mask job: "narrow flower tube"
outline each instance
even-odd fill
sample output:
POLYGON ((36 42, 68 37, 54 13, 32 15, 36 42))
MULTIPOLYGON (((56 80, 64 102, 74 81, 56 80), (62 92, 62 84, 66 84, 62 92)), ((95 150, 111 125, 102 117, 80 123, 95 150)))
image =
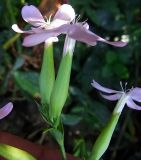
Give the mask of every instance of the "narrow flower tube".
POLYGON ((53 46, 52 42, 46 42, 45 44, 44 51, 43 60, 41 69, 39 85, 40 87, 40 91, 42 104, 47 105, 49 105, 50 101, 50 98, 52 91, 55 79, 54 63, 53 54, 53 46))
POLYGON ((73 54, 74 49, 75 45, 75 40, 69 39, 71 38, 66 37, 66 41, 65 41, 63 57, 61 61, 60 65, 56 79, 51 96, 50 102, 49 115, 50 119, 54 124, 58 125, 59 123, 61 112, 63 107, 65 103, 67 98, 69 85, 70 79, 71 70, 73 54))
POLYGON ((105 127, 102 131, 101 133, 96 140, 96 141, 92 149, 92 151, 90 157, 89 156, 88 160, 99 160, 103 154, 104 154, 108 147, 112 137, 114 131, 120 116, 120 114, 114 114, 114 115, 112 114, 110 119, 105 127))
POLYGON ((96 140, 96 142, 95 142, 93 147, 92 150, 91 154, 88 160, 99 160, 105 152, 109 146, 112 136, 118 122, 119 118, 121 114, 121 111, 125 105, 126 101, 126 95, 123 95, 118 102, 113 113, 112 114, 108 122, 104 128, 101 133, 96 140), (117 111, 119 112, 114 112, 117 111))
MULTIPOLYGON (((104 87, 99 84, 94 80, 93 79, 92 86, 101 92, 101 96, 106 99, 113 101, 118 100, 118 102, 112 114, 110 119, 104 128, 101 133, 96 140, 95 144, 93 146, 91 154, 88 160, 99 160, 105 152, 107 149, 110 143, 113 133, 118 122, 120 116, 125 105, 127 104, 127 106, 133 109, 140 110, 141 110, 141 107, 134 103, 136 102, 132 101, 134 100, 138 102, 141 102, 141 88, 135 87, 137 88, 131 88, 130 90, 124 91, 118 91, 114 90, 104 87)), ((123 87, 122 88, 123 90, 123 87)))

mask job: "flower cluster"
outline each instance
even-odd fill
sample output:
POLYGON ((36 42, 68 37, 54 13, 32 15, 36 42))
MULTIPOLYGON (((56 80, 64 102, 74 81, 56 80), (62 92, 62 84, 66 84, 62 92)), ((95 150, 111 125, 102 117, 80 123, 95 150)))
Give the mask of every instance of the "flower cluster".
POLYGON ((116 42, 112 42, 108 41, 107 40, 102 38, 89 30, 89 25, 85 22, 80 23, 75 20, 76 15, 74 10, 71 6, 67 4, 63 4, 58 10, 51 21, 51 16, 45 22, 45 20, 38 9, 34 6, 33 5, 27 6, 29 5, 24 6, 21 11, 22 17, 26 22, 32 25, 31 29, 27 31, 24 31, 19 28, 17 24, 12 24, 12 29, 16 32, 21 33, 25 33, 30 34, 24 38, 23 45, 24 46, 28 47, 36 45, 46 41, 46 42, 51 40, 52 42, 58 41, 58 36, 61 34, 65 34, 69 37, 78 41, 85 43, 89 45, 94 46, 97 44, 97 40, 114 46, 121 47, 125 46, 127 43, 120 41, 116 42))

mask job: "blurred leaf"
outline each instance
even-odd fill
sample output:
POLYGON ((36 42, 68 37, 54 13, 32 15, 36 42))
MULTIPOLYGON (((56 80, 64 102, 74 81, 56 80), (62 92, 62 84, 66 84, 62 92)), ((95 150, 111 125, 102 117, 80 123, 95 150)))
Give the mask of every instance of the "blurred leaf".
POLYGON ((111 113, 110 112, 106 106, 101 103, 97 101, 89 101, 89 115, 92 115, 90 116, 96 117, 97 120, 99 124, 101 124, 103 127, 105 125, 109 118, 111 113))
POLYGON ((106 9, 105 10, 103 9, 92 10, 88 9, 87 12, 88 15, 90 20, 95 23, 99 26, 104 28, 105 29, 109 31, 113 31, 122 30, 122 29, 125 24, 125 23, 122 19, 124 18, 120 15, 117 15, 110 11, 106 9))
POLYGON ((125 79, 129 78, 129 75, 128 68, 123 65, 123 64, 118 63, 114 65, 113 68, 116 74, 121 78, 125 79))
POLYGON ((14 75, 15 82, 16 82, 21 89, 29 94, 34 97, 38 97, 39 95, 39 85, 38 87, 39 74, 35 72, 27 72, 15 71, 13 75, 14 75))
POLYGON ((74 144, 73 151, 73 155, 80 158, 85 159, 83 158, 87 157, 87 152, 86 147, 85 140, 81 138, 82 139, 75 139, 74 144))
POLYGON ((106 55, 106 60, 107 64, 111 64, 115 62, 116 60, 117 62, 118 56, 115 52, 109 51, 106 55))
POLYGON ((82 119, 81 115, 65 114, 62 114, 61 116, 63 124, 71 126, 72 125, 73 126, 79 123, 82 119))
POLYGON ((105 64, 102 68, 102 72, 101 70, 102 77, 106 78, 110 78, 109 79, 113 76, 113 74, 111 65, 106 64, 106 66, 105 64))
POLYGON ((23 65, 25 61, 23 57, 19 56, 16 60, 16 61, 13 67, 13 70, 16 70, 23 66, 23 65))

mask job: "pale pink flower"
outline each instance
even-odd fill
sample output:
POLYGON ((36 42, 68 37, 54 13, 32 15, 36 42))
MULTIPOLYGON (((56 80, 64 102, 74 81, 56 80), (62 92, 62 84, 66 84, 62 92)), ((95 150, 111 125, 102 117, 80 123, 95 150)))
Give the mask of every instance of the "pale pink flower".
POLYGON ((99 84, 94 80, 93 79, 92 86, 95 88, 99 91, 102 93, 100 93, 102 97, 108 100, 113 101, 121 99, 121 97, 124 97, 124 104, 125 102, 124 106, 126 103, 128 107, 136 110, 141 110, 141 106, 138 105, 134 102, 141 102, 141 88, 138 87, 132 88, 126 91, 127 90, 123 91, 125 90, 119 91, 113 90, 102 86, 99 84))
POLYGON ((13 108, 13 104, 10 102, 1 108, 0 109, 0 119, 2 119, 8 115, 12 110, 13 108))
POLYGON ((17 24, 12 25, 12 29, 16 32, 21 33, 25 33, 29 34, 28 36, 24 38, 23 45, 27 47, 33 46, 49 40, 54 41, 58 41, 57 37, 61 34, 66 34, 71 38, 85 43, 89 45, 94 46, 96 45, 97 41, 105 42, 106 43, 114 46, 121 47, 125 46, 128 43, 120 41, 116 42, 111 42, 104 39, 89 30, 89 26, 86 22, 78 23, 75 19, 76 15, 74 10, 71 6, 67 4, 63 4, 58 10, 55 15, 51 22, 51 16, 46 22, 40 12, 35 6, 31 5, 29 6, 27 5, 23 7, 21 13, 24 20, 28 23, 32 25, 31 30, 25 31, 21 30, 17 25, 17 24))

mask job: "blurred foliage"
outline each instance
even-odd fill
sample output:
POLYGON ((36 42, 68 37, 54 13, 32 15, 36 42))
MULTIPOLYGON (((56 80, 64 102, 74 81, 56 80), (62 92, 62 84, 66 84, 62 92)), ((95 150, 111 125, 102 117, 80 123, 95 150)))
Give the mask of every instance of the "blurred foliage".
MULTIPOLYGON (((108 44, 99 43, 94 48, 81 43, 77 42, 74 55, 72 71, 71 81, 68 99, 62 115, 63 122, 66 126, 66 143, 68 151, 73 148, 74 154, 82 157, 88 154, 92 144, 93 143, 108 119, 115 103, 111 103, 103 100, 91 86, 92 79, 96 80, 100 83, 110 88, 121 89, 119 81, 128 82, 129 89, 132 85, 137 86, 141 86, 141 65, 140 60, 141 56, 140 52, 141 48, 141 0, 119 0, 115 1, 111 0, 70 0, 69 2, 76 10, 76 15, 80 14, 82 18, 78 21, 83 21, 87 20, 90 26, 90 30, 99 35, 110 40, 129 40, 129 44, 123 48, 118 48, 107 45, 108 44), (78 146, 82 147, 78 150, 78 146), (85 139, 87 143, 84 142, 85 139)), ((22 20, 20 10, 25 3, 33 4, 39 6, 41 2, 40 0, 7 0, 5 1, 0 1, 0 20, 1 18, 0 33, 1 36, 0 41, 0 89, 1 103, 13 98, 15 101, 26 96, 33 101, 33 98, 39 98, 38 80, 42 58, 43 46, 41 45, 31 48, 26 48, 22 47, 22 39, 23 35, 20 36, 12 31, 11 26, 14 23, 18 23, 23 29, 27 24, 22 20)), ((141 159, 141 151, 140 147, 141 143, 140 137, 141 133, 140 124, 140 113, 130 111, 126 108, 121 117, 119 125, 115 133, 109 150, 104 157, 105 160, 120 159, 138 160, 141 159)), ((62 54, 62 50, 64 41, 64 37, 61 37, 59 42, 54 45, 55 66, 57 70, 62 54)), ((49 7, 47 5, 43 7, 49 7)))

